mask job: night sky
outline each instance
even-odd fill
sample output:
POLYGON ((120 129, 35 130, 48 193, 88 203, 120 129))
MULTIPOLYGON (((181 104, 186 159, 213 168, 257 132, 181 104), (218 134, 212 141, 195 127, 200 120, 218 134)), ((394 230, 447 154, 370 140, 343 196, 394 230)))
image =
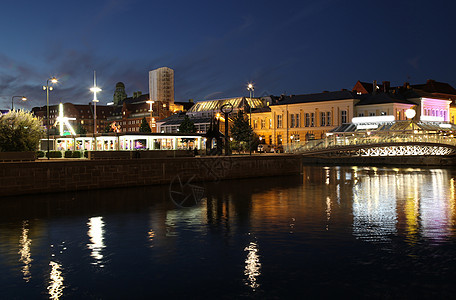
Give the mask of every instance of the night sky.
POLYGON ((14 0, 0 8, 1 43, 0 60, 0 109, 9 109, 12 95, 25 95, 30 99, 23 108, 46 105, 46 98, 42 86, 50 76, 58 77, 60 82, 51 93, 50 104, 61 102, 88 103, 93 98, 89 91, 93 78, 93 70, 97 70, 98 84, 103 90, 98 96, 102 105, 112 100, 116 82, 124 81, 129 97, 135 91, 148 92, 148 71, 163 66, 171 67, 175 72, 175 101, 212 99, 247 95, 246 82, 255 82, 255 96, 311 93, 329 90, 351 89, 357 81, 389 80, 393 86, 406 82, 423 83, 428 79, 447 82, 456 87, 455 37, 456 39, 456 1, 217 1, 154 1, 148 0, 34 1, 14 0))

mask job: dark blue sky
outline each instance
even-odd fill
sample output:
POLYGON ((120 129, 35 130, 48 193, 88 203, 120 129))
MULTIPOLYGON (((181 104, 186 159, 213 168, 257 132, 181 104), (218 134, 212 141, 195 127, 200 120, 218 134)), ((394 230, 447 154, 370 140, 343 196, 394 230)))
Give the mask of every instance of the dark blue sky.
POLYGON ((246 84, 250 80, 256 85, 255 95, 274 94, 300 94, 352 88, 356 81, 390 80, 393 85, 405 82, 422 83, 429 79, 447 82, 456 87, 455 39, 456 35, 456 3, 452 1, 208 1, 95 0, 89 1, 49 1, 15 0, 0 9, 1 46, 0 55, 0 108, 10 108, 11 96, 25 94, 30 100, 25 107, 45 105, 45 94, 41 87, 50 76, 57 76, 60 82, 51 93, 51 103, 65 102, 88 103, 92 96, 89 91, 93 78, 93 70, 97 70, 98 84, 103 90, 98 96, 102 103, 111 102, 116 82, 124 81, 129 97, 136 90, 148 93, 148 71, 163 66, 175 69, 175 101, 198 100, 247 95, 246 84))

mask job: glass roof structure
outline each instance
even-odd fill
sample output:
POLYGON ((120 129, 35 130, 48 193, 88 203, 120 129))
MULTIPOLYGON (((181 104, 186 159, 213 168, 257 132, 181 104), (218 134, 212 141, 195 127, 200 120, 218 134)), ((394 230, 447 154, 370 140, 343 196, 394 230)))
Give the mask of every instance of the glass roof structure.
POLYGON ((189 109, 189 113, 201 112, 210 111, 219 111, 222 106, 228 103, 232 105, 234 110, 242 108, 246 105, 250 106, 252 108, 259 108, 264 106, 263 101, 258 98, 249 98, 239 97, 237 98, 230 98, 226 99, 210 100, 197 102, 189 109))

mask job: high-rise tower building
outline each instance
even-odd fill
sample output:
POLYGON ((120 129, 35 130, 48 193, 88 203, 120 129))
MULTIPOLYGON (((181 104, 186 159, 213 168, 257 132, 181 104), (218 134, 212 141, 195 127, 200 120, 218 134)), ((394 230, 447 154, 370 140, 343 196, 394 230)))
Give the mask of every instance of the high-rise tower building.
POLYGON ((163 67, 150 71, 149 72, 149 90, 150 100, 158 102, 167 110, 174 105, 174 71, 171 69, 166 67, 163 67))

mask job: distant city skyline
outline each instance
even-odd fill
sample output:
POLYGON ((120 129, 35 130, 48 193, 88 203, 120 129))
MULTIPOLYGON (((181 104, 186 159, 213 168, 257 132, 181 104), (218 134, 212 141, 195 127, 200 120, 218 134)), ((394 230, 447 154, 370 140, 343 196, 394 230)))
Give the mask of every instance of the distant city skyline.
POLYGON ((279 4, 275 1, 186 2, 161 3, 146 1, 109 0, 105 1, 79 1, 76 5, 70 2, 32 1, 13 2, 0 11, 0 25, 3 30, 0 57, 0 109, 10 109, 12 95, 25 95, 30 100, 18 104, 17 108, 27 108, 46 105, 46 99, 42 87, 49 77, 56 76, 60 80, 50 95, 50 103, 67 102, 86 104, 90 102, 93 71, 97 70, 97 83, 103 90, 98 96, 101 104, 111 103, 117 81, 123 82, 129 97, 136 91, 148 92, 148 72, 161 67, 169 67, 175 71, 175 101, 200 100, 249 95, 246 86, 249 81, 255 84, 255 96, 269 95, 318 93, 324 90, 332 91, 352 88, 357 81, 390 81, 392 86, 401 85, 406 81, 416 84, 432 79, 456 86, 453 29, 456 25, 452 12, 456 10, 456 3, 449 1, 384 1, 380 3, 361 1, 287 1, 279 4))

